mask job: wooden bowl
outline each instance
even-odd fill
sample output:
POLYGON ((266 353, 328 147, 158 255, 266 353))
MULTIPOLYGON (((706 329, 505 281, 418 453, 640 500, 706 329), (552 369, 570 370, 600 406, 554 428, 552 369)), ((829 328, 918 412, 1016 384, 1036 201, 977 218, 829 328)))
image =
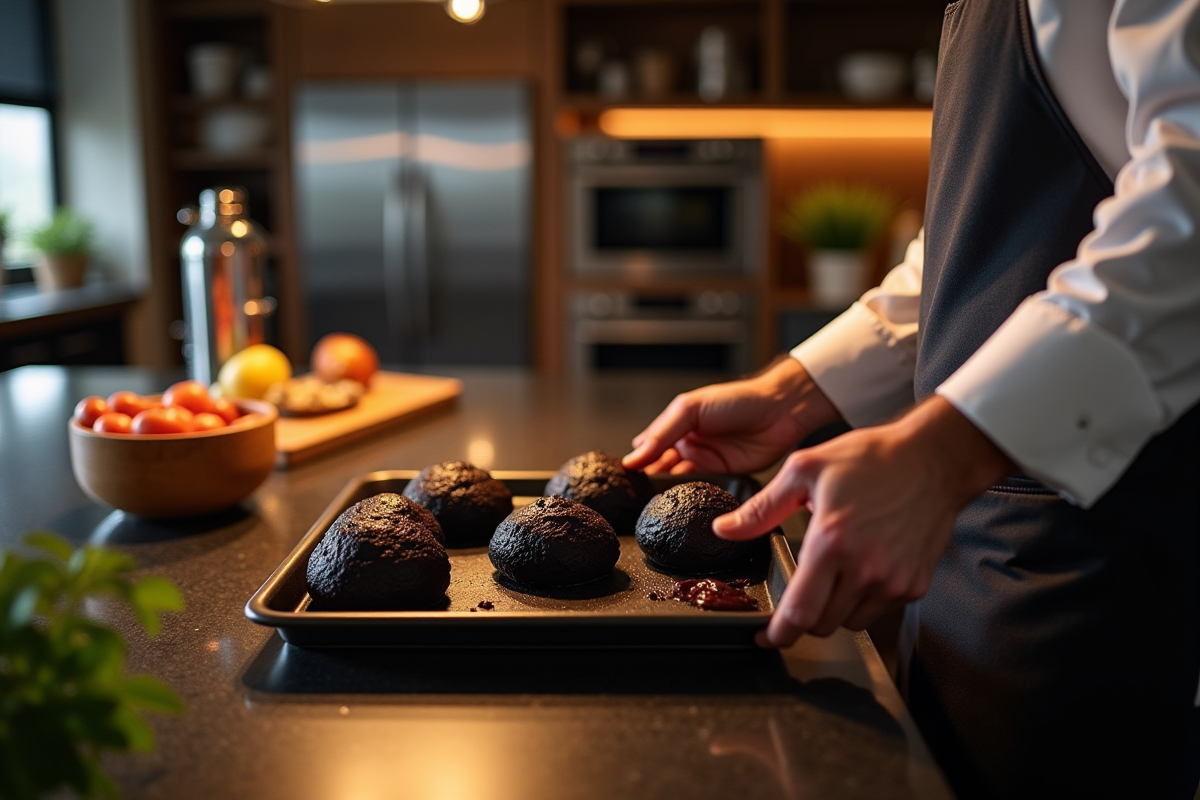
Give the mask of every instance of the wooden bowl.
POLYGON ((261 401, 237 400, 236 404, 244 416, 225 428, 194 433, 147 435, 98 433, 72 419, 68 424, 72 467, 76 480, 87 495, 99 503, 150 518, 173 518, 200 515, 229 508, 249 496, 273 471, 276 455, 273 432, 279 414, 273 405, 261 401))

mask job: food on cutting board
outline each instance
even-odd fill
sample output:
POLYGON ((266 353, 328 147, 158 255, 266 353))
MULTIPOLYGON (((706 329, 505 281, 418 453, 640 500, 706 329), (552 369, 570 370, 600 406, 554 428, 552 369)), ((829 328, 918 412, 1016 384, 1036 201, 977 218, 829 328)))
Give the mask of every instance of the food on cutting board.
POLYGON ((314 610, 393 610, 430 608, 443 601, 450 581, 450 563, 439 523, 426 508, 399 494, 385 493, 362 500, 344 511, 330 527, 308 558, 306 579, 314 610))
POLYGON ((489 545, 489 558, 500 575, 521 584, 550 587, 566 586, 590 582, 610 575, 620 555, 620 544, 612 527, 599 513, 578 502, 560 496, 540 497, 532 503, 514 511, 496 528, 489 545))
POLYGON ((635 534, 638 545, 651 561, 669 570, 694 574, 712 573, 738 566, 750 558, 761 545, 762 540, 732 541, 719 538, 712 532, 712 520, 735 509, 741 504, 733 495, 708 482, 690 482, 671 487, 653 498, 645 507, 637 521, 635 534))
POLYGON ((609 522, 618 535, 632 534, 639 514, 654 494, 649 479, 644 472, 624 469, 618 457, 599 451, 590 451, 571 459, 562 465, 555 476, 545 486, 545 495, 559 495, 578 502, 596 511, 609 522))
POLYGON ((218 384, 223 398, 234 398, 262 399, 270 385, 288 380, 292 375, 291 363, 280 350, 265 344, 256 344, 237 352, 224 363, 218 373, 218 384))
POLYGON ((513 510, 512 493, 504 483, 493 478, 487 471, 462 461, 449 461, 424 468, 405 488, 403 494, 431 511, 440 524, 449 547, 469 547, 487 544, 496 528, 513 510))
POLYGON ((81 425, 99 433, 134 435, 160 435, 219 430, 235 422, 242 414, 229 399, 210 397, 206 387, 196 381, 182 381, 171 386, 161 397, 147 397, 125 390, 115 392, 106 399, 98 396, 90 396, 83 399, 76 406, 74 418, 81 425))
POLYGON ((270 385, 262 399, 273 404, 286 416, 313 416, 347 409, 356 405, 365 392, 364 385, 354 380, 340 380, 330 383, 315 375, 309 374, 270 385))
POLYGON ((365 387, 369 386, 372 376, 378 371, 379 363, 376 351, 363 338, 347 333, 331 333, 321 338, 314 347, 311 356, 312 371, 323 380, 330 383, 346 379, 357 381, 365 387))

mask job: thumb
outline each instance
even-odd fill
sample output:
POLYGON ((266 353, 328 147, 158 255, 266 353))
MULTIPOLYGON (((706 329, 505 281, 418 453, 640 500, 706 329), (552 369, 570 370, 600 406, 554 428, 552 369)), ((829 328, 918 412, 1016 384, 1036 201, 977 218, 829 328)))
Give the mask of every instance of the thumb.
POLYGON ((800 462, 793 456, 788 459, 783 468, 767 485, 764 489, 744 503, 738 509, 714 519, 712 527, 718 537, 731 540, 742 540, 749 539, 768 533, 808 502, 810 497, 810 478, 801 467, 800 462))

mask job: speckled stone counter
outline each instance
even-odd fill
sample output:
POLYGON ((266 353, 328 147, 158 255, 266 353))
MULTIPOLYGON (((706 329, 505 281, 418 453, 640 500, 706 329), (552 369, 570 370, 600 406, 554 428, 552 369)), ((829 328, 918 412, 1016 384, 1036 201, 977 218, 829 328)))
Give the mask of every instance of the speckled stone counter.
POLYGON ((131 553, 147 573, 163 574, 181 585, 188 611, 168 617, 161 637, 147 642, 122 616, 111 620, 131 635, 131 669, 157 674, 176 688, 189 706, 185 716, 155 719, 159 742, 154 754, 114 757, 107 766, 128 798, 277 798, 289 800, 389 800, 393 798, 476 800, 719 798, 944 798, 950 795, 867 637, 842 631, 827 639, 807 638, 783 652, 554 650, 305 651, 286 645, 270 630, 246 621, 242 606, 353 475, 377 469, 413 469, 456 457, 493 469, 554 469, 569 457, 592 448, 624 453, 630 439, 677 393, 705 382, 701 376, 655 374, 552 379, 511 371, 440 371, 463 378, 466 388, 458 405, 287 472, 276 472, 242 508, 202 522, 151 523, 98 507, 81 494, 71 475, 65 422, 79 397, 121 390, 160 391, 179 375, 126 369, 29 367, 0 374, 0 542, 12 546, 26 530, 51 527, 76 542, 103 542, 131 553))

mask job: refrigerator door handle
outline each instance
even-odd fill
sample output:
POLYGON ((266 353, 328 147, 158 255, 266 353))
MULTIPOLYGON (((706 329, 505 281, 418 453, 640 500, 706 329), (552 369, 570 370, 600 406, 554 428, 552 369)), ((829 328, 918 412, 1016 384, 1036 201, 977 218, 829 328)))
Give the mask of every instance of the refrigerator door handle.
POLYGON ((383 205, 384 288, 389 330, 400 351, 407 358, 411 347, 410 314, 406 307, 408 291, 407 224, 408 184, 405 165, 402 164, 385 186, 383 205))
POLYGON ((411 227, 409 234, 411 247, 409 265, 410 286, 412 290, 410 306, 413 332, 420 344, 426 344, 432 340, 432 313, 431 302, 428 203, 428 185, 420 166, 414 163, 408 183, 409 194, 407 202, 408 221, 411 227))

